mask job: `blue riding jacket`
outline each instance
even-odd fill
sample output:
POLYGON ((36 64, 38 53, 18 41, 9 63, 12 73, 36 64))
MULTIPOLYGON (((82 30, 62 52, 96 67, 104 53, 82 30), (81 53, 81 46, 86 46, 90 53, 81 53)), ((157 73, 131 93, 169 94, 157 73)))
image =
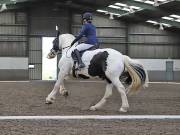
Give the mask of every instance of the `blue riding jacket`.
POLYGON ((86 44, 97 45, 98 41, 96 37, 96 27, 91 23, 88 22, 84 24, 83 25, 78 36, 76 38, 72 43, 71 45, 72 45, 84 36, 88 39, 85 41, 86 44))

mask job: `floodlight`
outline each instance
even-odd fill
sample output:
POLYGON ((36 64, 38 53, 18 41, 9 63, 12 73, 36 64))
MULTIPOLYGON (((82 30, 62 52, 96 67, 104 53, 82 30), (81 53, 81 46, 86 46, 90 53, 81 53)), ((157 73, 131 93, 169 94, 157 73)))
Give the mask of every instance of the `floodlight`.
POLYGON ((4 12, 2 11, 7 10, 7 7, 5 3, 3 4, 2 5, 0 11, 0 12, 4 12))
POLYGON ((161 22, 159 25, 159 30, 164 30, 163 24, 161 22))
POLYGON ((114 19, 113 13, 110 13, 109 19, 112 19, 110 20, 114 19))

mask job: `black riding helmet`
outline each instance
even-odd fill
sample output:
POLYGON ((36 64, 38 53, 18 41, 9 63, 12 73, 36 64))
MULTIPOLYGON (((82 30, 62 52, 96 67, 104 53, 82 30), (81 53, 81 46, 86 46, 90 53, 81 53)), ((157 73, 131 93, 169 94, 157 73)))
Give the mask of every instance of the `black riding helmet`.
POLYGON ((91 21, 92 19, 92 14, 93 13, 87 12, 85 13, 84 13, 82 17, 84 21, 85 18, 87 21, 91 21))

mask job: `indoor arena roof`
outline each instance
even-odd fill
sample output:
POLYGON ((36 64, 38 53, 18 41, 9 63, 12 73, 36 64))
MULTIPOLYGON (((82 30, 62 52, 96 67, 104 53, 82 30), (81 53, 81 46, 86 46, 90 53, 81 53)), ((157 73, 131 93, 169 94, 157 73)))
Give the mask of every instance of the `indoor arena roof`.
POLYGON ((0 11, 3 9, 11 9, 22 8, 22 7, 31 5, 35 2, 47 2, 54 3, 54 5, 64 6, 74 8, 85 10, 95 11, 103 15, 107 16, 111 19, 119 19, 132 22, 145 22, 156 26, 160 26, 160 28, 165 29, 163 28, 171 29, 175 28, 176 29, 180 29, 180 0, 0 0, 0 3, 1 7, 0 11))
POLYGON ((110 15, 109 16, 112 20, 114 17, 118 19, 123 19, 127 21, 147 22, 148 23, 155 25, 159 25, 161 29, 166 28, 179 28, 180 30, 180 0, 114 0, 106 7, 97 9, 97 12, 99 12, 106 15, 110 15))

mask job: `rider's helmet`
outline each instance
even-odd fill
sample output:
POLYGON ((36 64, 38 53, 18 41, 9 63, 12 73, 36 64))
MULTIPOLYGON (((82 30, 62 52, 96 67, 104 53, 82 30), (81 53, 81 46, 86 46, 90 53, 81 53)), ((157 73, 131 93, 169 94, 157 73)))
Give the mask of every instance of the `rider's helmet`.
POLYGON ((87 12, 85 13, 84 13, 82 17, 84 21, 85 18, 87 21, 91 21, 92 19, 92 14, 93 13, 87 12))

